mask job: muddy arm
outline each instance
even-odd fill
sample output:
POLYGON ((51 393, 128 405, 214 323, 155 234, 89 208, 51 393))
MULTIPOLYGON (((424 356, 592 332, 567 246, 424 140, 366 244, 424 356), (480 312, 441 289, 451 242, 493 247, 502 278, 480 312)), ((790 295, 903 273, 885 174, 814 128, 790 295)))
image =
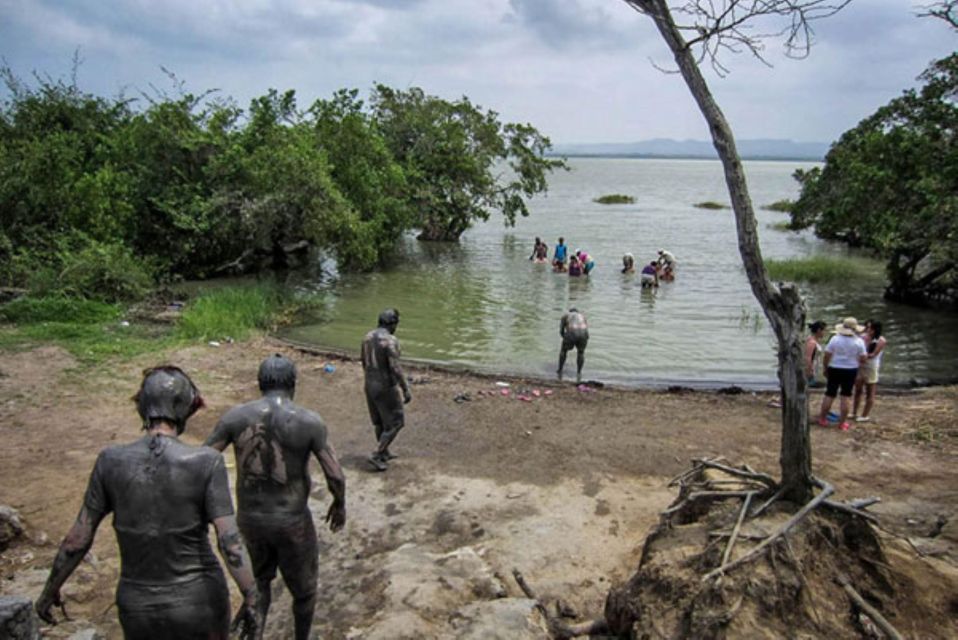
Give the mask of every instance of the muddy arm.
POLYGON ((402 390, 405 404, 411 401, 411 395, 408 383, 400 365, 400 356, 396 341, 391 341, 387 348, 387 352, 390 370, 394 378, 398 383, 402 390))
POLYGON ((228 414, 218 421, 214 430, 204 443, 204 446, 210 447, 216 449, 221 452, 225 450, 227 446, 233 442, 232 431, 227 420, 228 414))
POLYGON ((42 594, 36 602, 36 609, 40 618, 49 624, 57 624, 51 610, 53 606, 64 607, 60 594, 60 588, 77 567, 92 546, 96 530, 105 514, 90 511, 85 505, 80 511, 75 522, 61 544, 42 594))
POLYGON ((323 438, 322 445, 315 444, 318 440, 314 440, 313 452, 319 462, 325 477, 327 487, 334 500, 328 510, 325 520, 329 525, 331 531, 336 532, 343 528, 346 518, 345 490, 346 491, 345 477, 333 446, 323 438))
POLYGON ((263 621, 258 608, 259 597, 248 554, 233 515, 214 518, 213 523, 217 533, 218 548, 230 574, 243 596, 243 604, 233 620, 234 629, 240 628, 242 638, 262 638, 263 621))

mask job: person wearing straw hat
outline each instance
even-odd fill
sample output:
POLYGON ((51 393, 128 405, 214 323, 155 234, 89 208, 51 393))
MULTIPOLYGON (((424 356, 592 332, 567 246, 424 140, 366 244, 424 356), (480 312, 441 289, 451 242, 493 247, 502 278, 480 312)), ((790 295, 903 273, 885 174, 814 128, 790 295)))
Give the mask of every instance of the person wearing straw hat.
POLYGON ((851 398, 859 367, 866 361, 867 349, 859 335, 864 329, 854 317, 848 317, 835 327, 835 334, 825 348, 823 363, 826 371, 826 389, 819 413, 818 424, 824 427, 828 425, 827 415, 837 394, 841 391, 839 428, 845 432, 851 427, 847 421, 851 403, 851 398))

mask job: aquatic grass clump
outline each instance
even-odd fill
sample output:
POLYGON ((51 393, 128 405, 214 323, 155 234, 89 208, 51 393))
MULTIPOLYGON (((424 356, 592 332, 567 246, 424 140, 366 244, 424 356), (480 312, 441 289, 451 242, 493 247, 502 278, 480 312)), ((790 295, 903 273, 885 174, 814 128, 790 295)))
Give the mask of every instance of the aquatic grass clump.
POLYGON ((856 279, 880 277, 882 273, 881 266, 873 261, 844 257, 820 256, 813 256, 806 258, 797 258, 777 260, 773 259, 766 260, 765 264, 771 279, 775 281, 783 281, 802 282, 814 284, 847 282, 856 279))
POLYGON ((261 284, 255 286, 219 288, 205 292, 187 305, 177 324, 176 333, 179 337, 187 339, 217 340, 226 338, 245 339, 253 330, 268 330, 276 324, 276 320, 284 310, 283 296, 278 286, 261 284))
POLYGON ((793 201, 786 199, 782 199, 760 207, 764 210, 787 213, 791 212, 794 205, 793 201))
POLYGON ((594 202, 601 204, 634 204, 635 200, 633 196, 622 194, 607 194, 594 199, 594 202))
POLYGON ((777 231, 783 232, 798 231, 793 228, 791 222, 787 220, 783 220, 785 221, 781 221, 766 225, 770 229, 777 231))
POLYGON ((712 201, 706 201, 700 202, 693 205, 696 208, 712 210, 729 209, 729 206, 718 202, 712 201))

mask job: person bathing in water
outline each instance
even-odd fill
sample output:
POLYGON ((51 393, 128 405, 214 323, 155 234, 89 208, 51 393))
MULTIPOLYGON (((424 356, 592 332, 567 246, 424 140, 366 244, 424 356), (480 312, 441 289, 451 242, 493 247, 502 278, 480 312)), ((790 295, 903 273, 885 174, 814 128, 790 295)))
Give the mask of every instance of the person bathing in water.
POLYGON ((622 263, 623 261, 623 267, 620 273, 627 274, 635 273, 635 260, 633 254, 627 253, 623 255, 622 263))
POLYGON ((529 256, 529 260, 539 263, 544 263, 547 261, 548 251, 548 246, 538 237, 535 238, 535 243, 532 254, 529 256))
POLYGON ((563 315, 560 322, 560 335, 562 339, 557 374, 560 381, 563 376, 563 371, 568 351, 575 348, 577 352, 577 382, 581 382, 581 375, 584 362, 584 354, 589 338, 588 324, 584 315, 574 307, 569 309, 569 312, 563 315))
POLYGON ((595 263, 591 256, 584 251, 578 249, 575 254, 578 258, 583 271, 583 275, 588 276, 595 266, 595 263))
POLYGON ((558 272, 562 272, 566 271, 566 259, 569 246, 565 245, 563 236, 558 238, 558 243, 555 248, 553 256, 553 263, 554 271, 558 272))
POLYGON ((577 256, 574 254, 570 256, 570 260, 568 268, 568 275, 571 277, 578 277, 583 275, 583 271, 582 266, 577 256))
POLYGON ((659 276, 661 279, 669 281, 674 279, 676 260, 674 255, 670 252, 664 249, 659 249, 657 253, 658 257, 656 263, 659 269, 659 276))
POLYGON ((653 288, 659 286, 658 274, 658 270, 656 261, 652 261, 641 270, 641 286, 644 288, 653 288))

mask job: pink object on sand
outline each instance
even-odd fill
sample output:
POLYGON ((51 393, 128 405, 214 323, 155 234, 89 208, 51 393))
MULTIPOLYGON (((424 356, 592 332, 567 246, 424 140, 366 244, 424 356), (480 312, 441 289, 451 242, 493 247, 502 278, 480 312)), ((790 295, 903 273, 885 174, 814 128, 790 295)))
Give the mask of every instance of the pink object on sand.
POLYGON ((531 394, 535 397, 540 397, 541 395, 540 391, 538 389, 534 389, 531 394))
POLYGON ((551 390, 545 390, 544 393, 545 396, 549 396, 553 395, 553 391, 551 390))
POLYGON ((530 402, 533 400, 528 396, 524 395, 521 395, 517 396, 519 400, 521 400, 525 402, 530 402))
POLYGON ((504 388, 499 392, 504 396, 508 396, 510 395, 510 391, 508 388, 504 388))

